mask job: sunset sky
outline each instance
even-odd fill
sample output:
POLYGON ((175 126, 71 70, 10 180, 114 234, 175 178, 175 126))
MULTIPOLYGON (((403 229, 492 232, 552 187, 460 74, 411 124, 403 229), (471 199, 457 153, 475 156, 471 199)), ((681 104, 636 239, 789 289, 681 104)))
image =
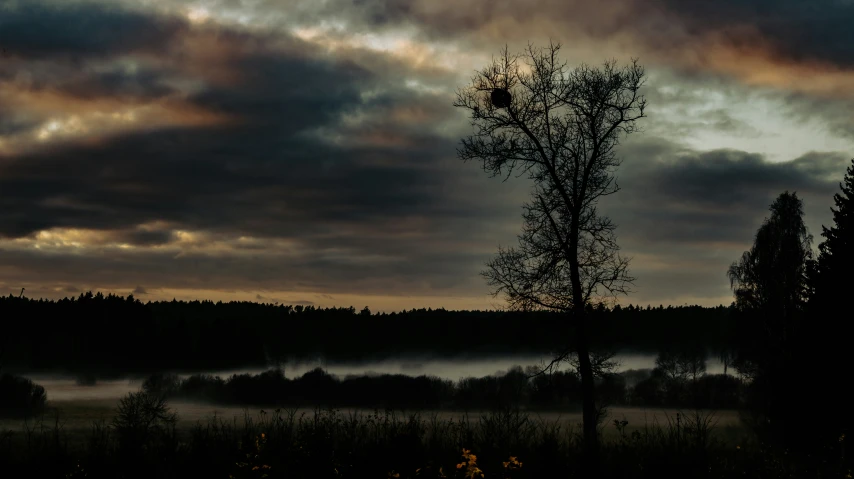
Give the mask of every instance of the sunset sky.
POLYGON ((623 304, 729 304, 732 297, 725 271, 750 245, 771 201, 784 190, 796 191, 804 199, 807 224, 819 243, 822 224, 830 224, 832 200, 854 151, 854 0, 540 0, 110 0, 0 0, 0 294, 58 298, 90 290, 134 295, 143 301, 166 299, 244 300, 394 310, 414 308, 489 309, 504 306, 500 298, 491 298, 480 271, 499 245, 514 245, 529 184, 524 178, 504 182, 455 157, 460 138, 472 132, 465 112, 453 107, 454 92, 507 43, 511 51, 558 40, 569 65, 636 58, 647 68, 648 119, 620 148, 619 192, 600 207, 618 225, 617 236, 637 281, 623 304))

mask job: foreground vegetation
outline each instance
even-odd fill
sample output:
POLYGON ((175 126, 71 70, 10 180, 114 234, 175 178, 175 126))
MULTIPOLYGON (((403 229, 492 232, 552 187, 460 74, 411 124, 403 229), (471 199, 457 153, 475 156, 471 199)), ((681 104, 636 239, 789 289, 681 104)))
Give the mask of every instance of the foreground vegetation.
MULTIPOLYGON (((582 452, 578 429, 563 422, 544 420, 514 409, 500 409, 474 416, 443 419, 436 415, 388 410, 369 413, 345 412, 335 409, 317 409, 308 414, 292 409, 278 409, 253 416, 247 413, 241 422, 214 416, 186 427, 178 427, 178 418, 162 397, 142 392, 127 395, 119 405, 111 422, 94 422, 88 434, 72 438, 60 415, 20 431, 0 433, 0 468, 27 472, 30 477, 142 477, 301 478, 376 477, 380 478, 461 477, 507 478, 584 477, 579 471, 582 452)), ((850 464, 844 457, 845 438, 841 438, 818 459, 797 456, 764 445, 748 437, 724 442, 715 432, 715 415, 689 411, 660 423, 633 425, 619 418, 599 425, 603 437, 601 477, 627 478, 698 477, 706 478, 751 477, 848 477, 850 464)))

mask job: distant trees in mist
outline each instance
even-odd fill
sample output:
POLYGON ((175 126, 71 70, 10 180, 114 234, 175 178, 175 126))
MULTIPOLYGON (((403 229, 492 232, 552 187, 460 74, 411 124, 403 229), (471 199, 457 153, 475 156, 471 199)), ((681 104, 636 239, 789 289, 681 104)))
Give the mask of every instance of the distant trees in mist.
MULTIPOLYGON (((176 301, 142 303, 136 298, 87 293, 55 301, 0 296, 0 313, 9 336, 5 358, 7 369, 19 372, 38 371, 70 374, 91 385, 94 376, 105 378, 173 370, 202 372, 241 368, 260 368, 291 360, 353 361, 415 356, 448 357, 469 355, 482 356, 518 354, 539 355, 549 354, 574 336, 572 327, 557 314, 546 312, 456 311, 421 309, 388 314, 371 314, 351 308, 324 308, 262 304, 246 302, 176 301), (468 334, 454 334, 463 324, 468 334)), ((726 347, 729 327, 729 308, 677 307, 629 307, 591 308, 591 345, 603 348, 654 353, 670 345, 695 344, 712 352, 726 347)))
MULTIPOLYGON (((467 377, 454 381, 431 376, 411 376, 399 374, 332 376, 319 367, 293 379, 285 378, 283 370, 271 369, 259 374, 236 374, 226 378, 203 374, 193 375, 183 379, 173 374, 155 374, 144 380, 143 391, 156 397, 237 405, 253 405, 265 407, 309 407, 320 406, 362 408, 418 409, 487 410, 514 408, 534 410, 579 410, 581 406, 581 384, 579 375, 573 370, 556 370, 548 374, 532 375, 537 367, 530 366, 525 369, 517 366, 504 373, 482 377, 467 377)), ((597 379, 597 391, 604 406, 672 407, 683 408, 736 408, 741 404, 744 382, 732 375, 698 373, 694 375, 677 366, 672 370, 666 352, 659 366, 652 369, 607 374, 597 379)), ((704 362, 702 358, 693 358, 690 363, 699 364, 704 362)))

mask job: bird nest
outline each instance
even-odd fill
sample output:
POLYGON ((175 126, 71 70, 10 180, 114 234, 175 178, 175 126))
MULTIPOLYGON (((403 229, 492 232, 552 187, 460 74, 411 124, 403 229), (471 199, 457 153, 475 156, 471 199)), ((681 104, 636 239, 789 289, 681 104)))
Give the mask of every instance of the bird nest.
POLYGON ((492 105, 496 108, 506 108, 510 105, 512 98, 511 94, 507 89, 499 88, 494 88, 491 93, 490 98, 492 105))

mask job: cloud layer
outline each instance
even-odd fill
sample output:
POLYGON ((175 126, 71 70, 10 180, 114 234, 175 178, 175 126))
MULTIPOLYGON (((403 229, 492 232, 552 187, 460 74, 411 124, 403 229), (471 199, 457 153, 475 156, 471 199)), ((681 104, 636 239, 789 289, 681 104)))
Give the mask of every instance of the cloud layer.
POLYGON ((504 41, 541 40, 564 31, 570 61, 644 55, 652 67, 647 93, 652 109, 646 132, 622 145, 621 193, 603 206, 616 220, 624 250, 635 258, 637 293, 625 302, 727 302, 725 268, 748 246, 772 199, 783 190, 796 190, 806 201, 809 225, 817 235, 852 151, 819 151, 809 143, 779 162, 779 150, 744 151, 727 143, 735 137, 761 144, 777 125, 738 110, 738 104, 765 100, 795 124, 811 121, 823 129, 814 144, 850 145, 851 66, 843 48, 852 33, 839 19, 852 13, 846 2, 788 3, 773 9, 764 1, 684 4, 670 1, 542 2, 534 9, 517 2, 476 2, 371 0, 320 2, 211 2, 205 10, 184 2, 162 0, 143 7, 103 2, 9 2, 0 7, 0 232, 0 287, 60 297, 89 287, 155 297, 181 293, 322 304, 366 298, 388 305, 482 307, 494 305, 477 273, 498 244, 513 243, 527 186, 521 179, 503 183, 454 158, 459 138, 469 132, 465 117, 451 106, 454 89, 504 41), (812 82, 792 81, 809 73, 812 82), (753 71, 738 66, 753 60, 753 71))

